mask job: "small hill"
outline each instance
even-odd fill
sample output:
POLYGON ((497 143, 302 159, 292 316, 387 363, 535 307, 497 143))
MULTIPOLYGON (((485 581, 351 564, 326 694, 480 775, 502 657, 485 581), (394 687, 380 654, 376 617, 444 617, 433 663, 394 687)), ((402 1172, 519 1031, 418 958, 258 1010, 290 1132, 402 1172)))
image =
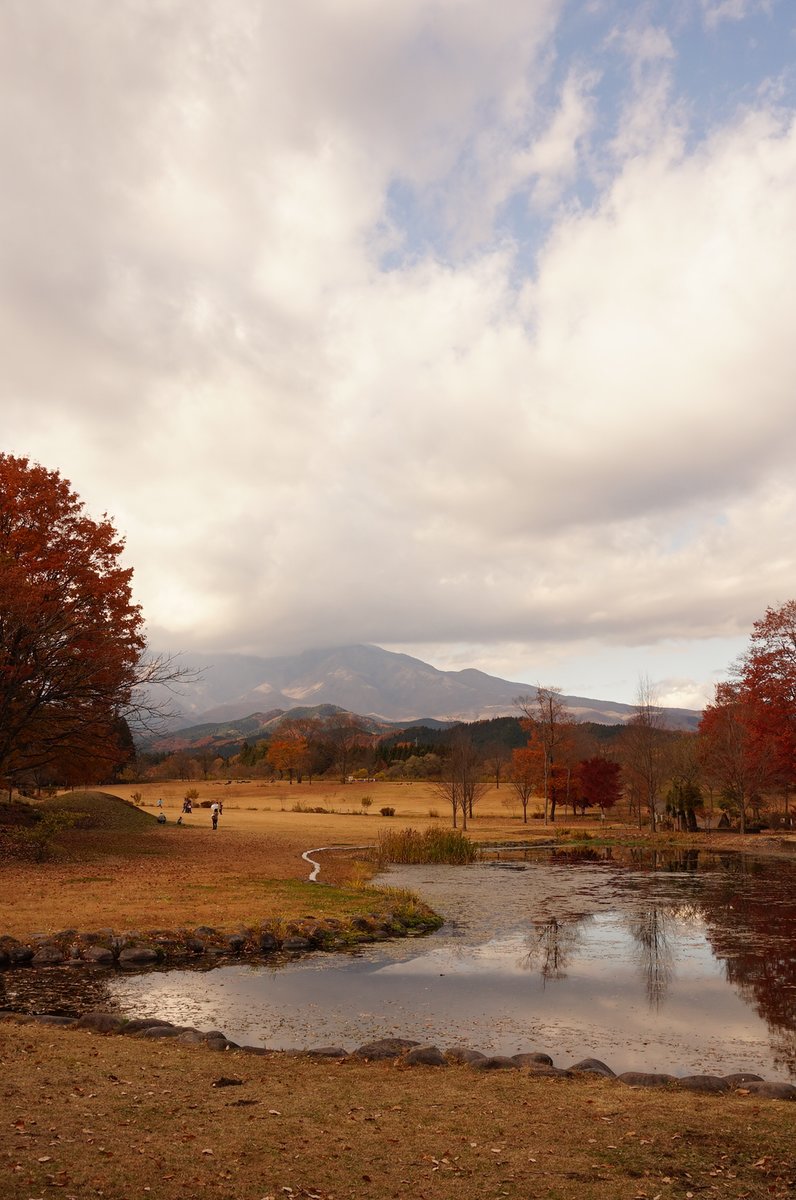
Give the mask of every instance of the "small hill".
POLYGON ((150 828, 156 823, 156 818, 138 808, 131 802, 101 791, 86 790, 69 792, 42 802, 40 808, 42 812, 59 812, 75 815, 75 828, 85 829, 138 831, 150 828))

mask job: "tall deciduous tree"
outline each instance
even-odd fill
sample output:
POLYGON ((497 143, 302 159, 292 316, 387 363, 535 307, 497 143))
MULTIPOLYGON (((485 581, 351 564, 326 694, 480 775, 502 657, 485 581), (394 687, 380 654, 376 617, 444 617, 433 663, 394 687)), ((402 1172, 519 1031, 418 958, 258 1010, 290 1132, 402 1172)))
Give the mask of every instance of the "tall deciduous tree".
POLYGON ((636 713, 627 724, 621 738, 621 751, 625 770, 638 803, 638 821, 642 825, 642 803, 647 807, 651 831, 656 831, 658 814, 657 809, 667 770, 667 742, 663 717, 653 686, 648 678, 641 678, 638 685, 636 713))
POLYGON ((63 765, 65 777, 76 778, 94 762, 106 773, 118 758, 120 717, 154 713, 146 697, 140 698, 140 685, 174 682, 186 673, 173 669, 169 659, 146 657, 142 614, 131 593, 132 570, 120 562, 124 544, 106 515, 97 521, 87 515, 82 502, 62 475, 23 458, 0 453, 0 776, 11 782, 30 772, 63 765))
POLYGON ((523 713, 530 733, 536 735, 542 750, 543 760, 544 823, 555 820, 557 803, 566 797, 570 770, 569 753, 571 722, 561 697, 559 688, 539 686, 534 696, 521 696, 517 702, 523 713))
POLYGON ((772 779, 774 772, 774 753, 758 735, 756 705, 740 686, 730 683, 717 684, 715 701, 703 711, 699 729, 699 755, 705 774, 716 783, 738 812, 741 833, 745 833, 747 812, 751 801, 772 779))
POLYGON ((530 798, 541 784, 543 777, 543 761, 541 752, 530 745, 513 750, 511 759, 510 776, 511 785, 521 804, 523 815, 523 823, 527 823, 527 809, 530 798))
POLYGON ((746 720, 751 734, 759 744, 759 752, 768 762, 774 779, 784 788, 786 796, 796 783, 796 601, 791 600, 776 608, 768 608, 764 617, 754 623, 749 647, 737 666, 736 675, 739 691, 746 705, 746 720))
POLYGON ((436 790, 451 806, 453 828, 458 828, 457 813, 462 812, 462 828, 466 831, 468 816, 472 817, 475 805, 487 790, 487 784, 481 779, 481 767, 477 753, 470 734, 465 729, 456 729, 452 735, 450 753, 442 769, 441 779, 435 786, 436 790))

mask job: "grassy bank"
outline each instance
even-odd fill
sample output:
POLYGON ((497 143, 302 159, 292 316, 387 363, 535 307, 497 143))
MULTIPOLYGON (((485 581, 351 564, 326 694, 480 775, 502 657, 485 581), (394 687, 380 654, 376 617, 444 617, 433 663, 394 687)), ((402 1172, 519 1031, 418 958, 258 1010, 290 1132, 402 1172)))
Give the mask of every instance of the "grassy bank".
POLYGON ((550 1080, 517 1073, 476 1074, 466 1067, 400 1069, 391 1064, 333 1064, 282 1055, 250 1056, 0 1022, 0 1056, 4 1118, 0 1131, 0 1187, 5 1200, 29 1200, 51 1194, 77 1198, 100 1196, 113 1200, 150 1195, 161 1200, 210 1196, 226 1200, 341 1200, 400 1196, 424 1198, 547 1197, 569 1200, 660 1197, 783 1198, 794 1194, 793 1109, 788 1103, 639 1091, 600 1079, 550 1080), (238 1086, 215 1086, 223 1077, 242 1080, 238 1086))

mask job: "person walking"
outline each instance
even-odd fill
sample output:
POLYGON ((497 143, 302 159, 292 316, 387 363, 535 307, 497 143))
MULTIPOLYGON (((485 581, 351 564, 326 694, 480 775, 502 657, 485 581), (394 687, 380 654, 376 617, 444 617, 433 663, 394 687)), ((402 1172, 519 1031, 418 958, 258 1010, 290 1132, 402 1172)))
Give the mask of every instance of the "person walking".
POLYGON ((218 826, 219 810, 219 806, 218 802, 213 802, 211 806, 211 818, 213 830, 216 830, 218 826))

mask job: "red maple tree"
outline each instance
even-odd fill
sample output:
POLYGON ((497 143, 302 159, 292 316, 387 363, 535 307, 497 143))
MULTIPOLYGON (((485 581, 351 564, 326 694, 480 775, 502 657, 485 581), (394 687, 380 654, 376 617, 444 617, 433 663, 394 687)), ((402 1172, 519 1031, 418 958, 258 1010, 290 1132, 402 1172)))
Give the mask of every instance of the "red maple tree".
POLYGON ((138 670, 145 648, 141 610, 131 597, 132 570, 119 563, 124 544, 106 515, 97 521, 88 516, 80 499, 61 475, 23 458, 0 453, 0 776, 11 781, 31 771, 60 764, 71 778, 89 761, 100 762, 105 770, 117 752, 120 718, 140 677, 138 670))
POLYGON ((749 647, 739 666, 739 687, 749 711, 748 722, 760 754, 764 753, 771 765, 771 774, 786 792, 796 784, 796 601, 790 600, 778 608, 768 608, 764 617, 754 624, 749 647))
POLYGON ((581 798, 579 803, 585 807, 594 806, 599 807, 602 813, 618 804, 622 794, 621 777, 622 773, 620 763, 597 756, 579 762, 576 773, 581 798))

